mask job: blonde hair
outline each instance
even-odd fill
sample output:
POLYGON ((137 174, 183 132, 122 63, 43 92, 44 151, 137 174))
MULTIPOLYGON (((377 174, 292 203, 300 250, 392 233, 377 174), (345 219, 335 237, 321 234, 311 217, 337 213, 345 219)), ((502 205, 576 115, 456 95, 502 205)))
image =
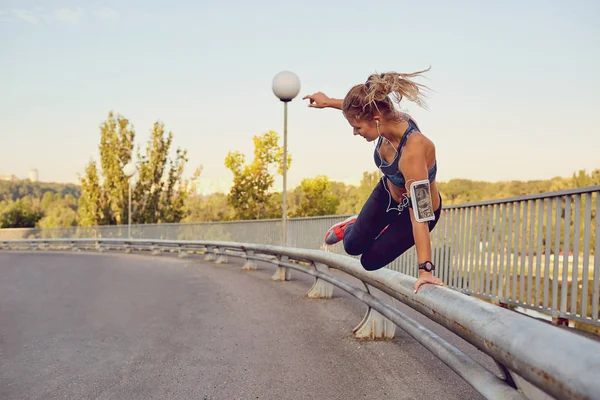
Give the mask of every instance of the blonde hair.
POLYGON ((370 75, 366 82, 352 87, 345 97, 342 104, 342 111, 347 117, 351 117, 357 120, 361 120, 370 118, 376 114, 380 114, 385 118, 390 118, 397 119, 402 117, 394 108, 390 95, 399 103, 404 97, 427 109, 427 105, 425 101, 426 93, 430 90, 427 86, 417 83, 410 79, 419 76, 423 73, 430 70, 431 66, 427 69, 411 73, 405 73, 389 72, 370 75))

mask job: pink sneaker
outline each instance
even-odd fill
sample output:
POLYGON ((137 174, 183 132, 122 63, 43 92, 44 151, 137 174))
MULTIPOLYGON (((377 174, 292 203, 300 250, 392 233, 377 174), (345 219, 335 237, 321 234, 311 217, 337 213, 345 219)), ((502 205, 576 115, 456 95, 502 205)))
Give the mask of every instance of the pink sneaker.
POLYGON ((358 215, 354 215, 341 222, 334 225, 329 229, 325 236, 325 244, 332 245, 342 240, 344 235, 345 230, 348 225, 356 221, 358 215))

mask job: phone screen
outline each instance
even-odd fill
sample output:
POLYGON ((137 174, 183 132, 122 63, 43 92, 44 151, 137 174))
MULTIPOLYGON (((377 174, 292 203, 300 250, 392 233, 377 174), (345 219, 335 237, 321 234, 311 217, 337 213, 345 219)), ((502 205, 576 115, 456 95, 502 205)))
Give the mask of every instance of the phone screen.
POLYGON ((411 194, 415 219, 419 222, 429 221, 435 219, 432 203, 429 181, 426 180, 422 181, 418 181, 411 184, 411 194))

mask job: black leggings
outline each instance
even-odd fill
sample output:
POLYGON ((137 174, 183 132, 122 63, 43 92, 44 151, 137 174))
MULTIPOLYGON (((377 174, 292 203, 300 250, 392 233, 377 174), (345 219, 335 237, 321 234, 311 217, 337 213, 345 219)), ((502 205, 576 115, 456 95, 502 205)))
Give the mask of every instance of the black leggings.
MULTIPOLYGON (((370 271, 379 269, 389 264, 415 244, 413 234, 411 220, 408 207, 403 208, 389 195, 384 178, 380 180, 363 207, 355 222, 345 229, 343 243, 346 253, 353 256, 362 255, 360 260, 363 267, 370 271), (380 235, 381 231, 388 225, 390 226, 380 235), (397 208, 402 209, 400 213, 397 208)), ((430 231, 435 227, 439 219, 442 207, 440 195, 440 207, 434 212, 435 220, 428 222, 430 231)))

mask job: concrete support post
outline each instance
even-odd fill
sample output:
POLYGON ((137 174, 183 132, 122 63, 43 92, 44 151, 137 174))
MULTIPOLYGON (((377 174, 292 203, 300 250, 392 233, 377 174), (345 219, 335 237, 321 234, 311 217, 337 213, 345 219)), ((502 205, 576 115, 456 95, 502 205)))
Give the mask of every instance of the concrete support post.
MULTIPOLYGON (((312 286, 307 293, 307 297, 312 298, 332 298, 333 284, 332 284, 317 277, 315 281, 312 286)), ((313 262, 315 269, 319 272, 329 275, 329 267, 325 264, 317 262, 313 262)))
MULTIPOLYGON (((369 339, 373 340, 382 339, 390 339, 394 338, 395 334, 396 325, 378 312, 370 307, 368 309, 361 323, 353 329, 353 333, 356 338, 363 339, 369 339)), ((380 292, 379 298, 386 297, 391 300, 393 305, 395 300, 382 292, 380 292)), ((372 294, 368 284, 364 284, 367 292, 372 294)))
POLYGON ((206 254, 204 260, 207 261, 214 261, 216 260, 216 256, 214 253, 214 246, 208 246, 206 254))
POLYGON ((227 264, 228 262, 228 257, 226 253, 225 254, 225 249, 219 248, 217 248, 216 251, 216 258, 215 263, 218 264, 227 264))
MULTIPOLYGON (((291 278, 291 270, 288 268, 282 266, 278 266, 274 274, 272 275, 271 280, 276 281, 289 281, 291 278)), ((289 261, 289 257, 287 256, 278 256, 278 259, 283 262, 287 262, 289 261)))
POLYGON ((247 257, 253 257, 255 254, 255 252, 246 250, 245 252, 245 256, 246 260, 244 266, 243 264, 242 270, 249 270, 247 271, 253 270, 257 270, 257 265, 256 260, 247 257))

